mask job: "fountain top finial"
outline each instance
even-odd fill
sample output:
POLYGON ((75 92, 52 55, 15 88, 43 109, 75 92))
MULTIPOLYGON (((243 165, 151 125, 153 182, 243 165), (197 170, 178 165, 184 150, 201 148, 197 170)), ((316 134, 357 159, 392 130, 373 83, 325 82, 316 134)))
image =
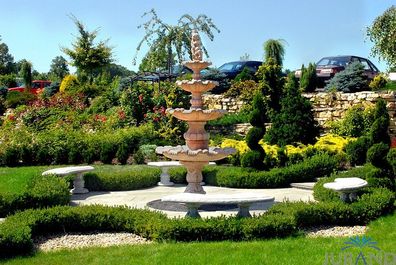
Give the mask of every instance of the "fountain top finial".
POLYGON ((192 32, 191 45, 191 49, 192 57, 193 61, 202 61, 202 54, 203 56, 201 45, 201 40, 198 31, 195 29, 193 29, 192 32))

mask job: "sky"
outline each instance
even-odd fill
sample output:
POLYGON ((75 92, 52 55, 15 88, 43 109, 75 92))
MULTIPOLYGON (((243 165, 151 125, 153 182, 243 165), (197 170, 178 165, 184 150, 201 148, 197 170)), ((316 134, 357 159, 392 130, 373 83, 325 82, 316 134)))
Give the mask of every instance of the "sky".
POLYGON ((60 55, 69 60, 67 56, 61 52, 61 47, 70 47, 77 34, 77 30, 69 15, 73 15, 83 23, 89 31, 100 29, 97 40, 109 39, 108 44, 113 47, 115 63, 136 71, 141 60, 148 48, 146 45, 139 51, 136 65, 131 64, 138 44, 146 33, 138 26, 147 21, 148 17, 141 17, 144 13, 154 8, 164 23, 175 25, 182 15, 189 14, 195 17, 203 13, 211 18, 221 32, 216 34, 213 42, 203 35, 202 40, 209 53, 209 59, 216 68, 227 62, 238 60, 247 53, 250 60, 263 60, 263 43, 269 39, 281 39, 285 41, 284 68, 292 70, 300 68, 302 63, 317 62, 321 57, 339 55, 355 55, 368 58, 382 71, 386 71, 386 63, 370 56, 370 50, 373 44, 366 38, 366 28, 389 7, 396 4, 396 0, 333 0, 329 1, 317 0, 202 0, 198 1, 186 0, 58 0, 0 0, 1 13, 0 26, 1 41, 7 44, 15 61, 26 59, 33 63, 33 68, 41 72, 48 72, 53 58, 60 55))

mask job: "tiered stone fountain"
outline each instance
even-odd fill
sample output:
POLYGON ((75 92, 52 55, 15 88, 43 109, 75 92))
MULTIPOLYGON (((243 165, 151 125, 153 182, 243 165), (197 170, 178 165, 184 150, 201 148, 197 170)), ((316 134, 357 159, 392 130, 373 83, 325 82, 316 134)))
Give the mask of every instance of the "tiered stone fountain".
POLYGON ((187 145, 172 147, 173 146, 157 147, 156 152, 165 156, 173 160, 179 160, 181 164, 187 168, 187 180, 188 184, 185 191, 189 193, 199 193, 206 194, 201 185, 202 179, 202 170, 205 165, 209 164, 209 161, 214 161, 222 159, 229 155, 234 153, 236 149, 228 148, 209 147, 209 134, 205 130, 205 125, 207 121, 213 120, 219 118, 225 114, 226 110, 205 110, 203 107, 202 94, 214 88, 218 83, 214 81, 205 80, 201 80, 200 71, 212 64, 207 61, 203 61, 202 54, 201 41, 199 35, 196 30, 193 30, 191 43, 192 61, 184 62, 184 65, 193 71, 193 80, 187 80, 177 81, 176 84, 184 90, 192 93, 191 105, 190 109, 186 110, 182 108, 172 109, 167 109, 167 112, 171 114, 175 117, 188 123, 189 127, 188 131, 183 135, 187 145))

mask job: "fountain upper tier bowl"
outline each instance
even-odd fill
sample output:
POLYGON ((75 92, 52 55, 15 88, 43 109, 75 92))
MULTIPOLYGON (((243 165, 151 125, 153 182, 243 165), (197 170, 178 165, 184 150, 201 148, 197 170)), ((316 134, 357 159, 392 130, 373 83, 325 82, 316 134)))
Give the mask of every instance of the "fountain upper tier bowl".
POLYGON ((236 152, 234 148, 227 148, 209 147, 209 149, 204 149, 192 150, 185 146, 178 146, 171 146, 157 147, 156 152, 165 156, 173 160, 186 161, 195 161, 199 162, 200 161, 204 162, 209 161, 216 161, 224 158, 236 152))
POLYGON ((218 82, 214 81, 206 80, 198 80, 195 79, 191 80, 182 80, 176 81, 176 84, 184 90, 193 93, 203 93, 208 91, 212 89, 218 85, 218 82))
POLYGON ((186 110, 182 108, 177 108, 175 109, 167 109, 167 112, 171 114, 178 119, 185 121, 189 121, 204 122, 217 119, 218 119, 228 112, 225 110, 204 110, 199 108, 186 110))
POLYGON ((184 65, 192 70, 194 71, 192 72, 199 74, 201 70, 205 69, 206 68, 212 64, 212 63, 208 61, 194 60, 192 61, 187 61, 183 62, 183 66, 184 65))

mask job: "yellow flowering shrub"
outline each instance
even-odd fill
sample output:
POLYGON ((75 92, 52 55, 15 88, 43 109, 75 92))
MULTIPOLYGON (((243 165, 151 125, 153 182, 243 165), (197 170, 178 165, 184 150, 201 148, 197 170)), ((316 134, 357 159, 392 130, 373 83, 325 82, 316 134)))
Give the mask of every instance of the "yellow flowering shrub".
POLYGON ((68 90, 72 87, 79 83, 76 76, 74 75, 66 75, 63 79, 60 85, 60 89, 59 87, 60 92, 64 92, 68 90))
POLYGON ((298 146, 288 145, 286 145, 286 152, 287 156, 290 156, 296 154, 303 155, 306 151, 308 148, 312 148, 312 145, 307 145, 309 146, 300 143, 298 146))
POLYGON ((232 139, 224 139, 220 147, 222 148, 231 147, 236 149, 238 153, 242 155, 243 154, 250 150, 245 141, 240 141, 232 139))
POLYGON ((265 151, 266 155, 268 155, 272 157, 272 158, 276 158, 278 153, 278 151, 280 148, 279 146, 275 145, 271 145, 267 143, 262 140, 260 140, 259 143, 263 148, 265 151))
POLYGON ((345 147, 347 143, 353 140, 356 140, 356 138, 348 137, 344 137, 333 134, 328 134, 318 138, 318 141, 314 144, 314 148, 321 150, 328 151, 332 153, 341 153, 345 147))
MULTIPOLYGON (((300 143, 298 146, 288 145, 285 146, 287 156, 289 157, 298 154, 302 156, 308 152, 314 150, 318 150, 327 151, 333 153, 341 153, 347 143, 357 139, 350 137, 344 137, 332 134, 328 134, 318 138, 316 143, 313 145, 305 145, 300 143)), ((221 144, 221 148, 231 147, 236 149, 238 154, 241 155, 245 154, 246 152, 250 150, 245 141, 241 141, 232 139, 224 139, 221 144)), ((271 145, 267 143, 262 140, 258 143, 263 147, 267 155, 277 160, 278 149, 279 151, 280 147, 276 145, 271 145)))

